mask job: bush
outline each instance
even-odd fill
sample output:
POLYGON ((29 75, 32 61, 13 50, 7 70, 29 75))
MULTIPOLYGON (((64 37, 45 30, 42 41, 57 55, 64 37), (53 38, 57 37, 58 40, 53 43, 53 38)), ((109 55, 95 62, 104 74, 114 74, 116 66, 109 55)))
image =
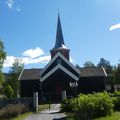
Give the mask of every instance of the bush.
POLYGON ((112 101, 108 93, 104 92, 105 93, 101 93, 91 94, 85 95, 83 94, 78 97, 79 98, 71 99, 65 99, 62 104, 62 110, 65 111, 74 111, 72 110, 76 111, 77 115, 80 116, 81 119, 89 119, 87 118, 91 119, 96 117, 100 117, 110 115, 112 113, 113 109, 114 106, 112 101))
POLYGON ((14 92, 11 86, 9 85, 7 85, 4 89, 4 94, 9 98, 11 98, 13 96, 14 92))
POLYGON ((91 94, 87 95, 83 95, 78 98, 79 99, 78 110, 79 114, 84 117, 91 118, 106 116, 111 114, 113 110, 114 105, 112 104, 112 100, 111 100, 109 95, 105 92, 103 93, 91 94))
POLYGON ((8 119, 14 117, 15 117, 28 111, 29 111, 29 109, 26 105, 22 104, 16 104, 18 105, 10 104, 8 105, 2 109, 0 111, 0 119, 8 119))
POLYGON ((95 115, 93 116, 98 117, 102 117, 103 116, 112 115, 110 114, 114 111, 113 110, 114 105, 108 93, 106 92, 102 93, 99 93, 95 94, 93 98, 94 98, 93 102, 94 100, 94 106, 95 104, 94 109, 95 115))
POLYGON ((114 110, 116 111, 120 111, 120 97, 113 97, 111 98, 114 105, 114 110))
POLYGON ((89 119, 90 118, 93 116, 94 112, 94 103, 93 103, 91 95, 80 95, 78 98, 78 111, 77 112, 81 119, 87 119, 89 115, 89 119))
POLYGON ((61 104, 61 111, 63 111, 67 112, 72 111, 74 107, 74 103, 72 99, 67 99, 67 98, 63 100, 61 104))

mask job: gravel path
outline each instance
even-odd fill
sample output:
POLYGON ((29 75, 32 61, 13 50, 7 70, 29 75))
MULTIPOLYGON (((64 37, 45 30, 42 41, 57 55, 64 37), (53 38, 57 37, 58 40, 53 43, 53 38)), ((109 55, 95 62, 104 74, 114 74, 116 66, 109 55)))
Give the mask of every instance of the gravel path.
POLYGON ((58 112, 60 111, 60 104, 52 104, 51 107, 50 111, 49 109, 43 110, 45 111, 35 113, 29 116, 25 119, 23 120, 66 120, 66 115, 63 113, 58 112))

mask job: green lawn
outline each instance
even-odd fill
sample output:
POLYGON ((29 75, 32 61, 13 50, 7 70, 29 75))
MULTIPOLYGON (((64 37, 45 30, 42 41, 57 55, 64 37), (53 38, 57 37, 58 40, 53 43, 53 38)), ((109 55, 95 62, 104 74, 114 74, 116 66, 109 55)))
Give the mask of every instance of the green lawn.
MULTIPOLYGON (((28 113, 23 114, 17 117, 9 119, 10 120, 22 120, 31 114, 32 114, 32 112, 28 112, 28 113)), ((40 107, 38 108, 40 112, 41 111, 45 109, 48 109, 49 108, 49 104, 43 104, 38 106, 40 107)))
MULTIPOLYGON (((110 116, 105 117, 94 119, 95 120, 120 120, 120 112, 115 112, 110 116)), ((72 113, 70 114, 69 112, 67 120, 83 120, 81 119, 76 116, 74 116, 76 115, 72 113)), ((89 120, 89 118, 87 119, 89 120)))
POLYGON ((31 114, 32 114, 32 112, 28 112, 28 113, 23 114, 17 117, 9 119, 10 120, 22 120, 31 114))
POLYGON ((39 104, 38 111, 43 111, 41 110, 48 109, 49 108, 49 104, 41 104, 40 106, 39 104))
POLYGON ((114 112, 111 116, 103 117, 104 118, 94 119, 97 120, 120 120, 120 112, 114 112))

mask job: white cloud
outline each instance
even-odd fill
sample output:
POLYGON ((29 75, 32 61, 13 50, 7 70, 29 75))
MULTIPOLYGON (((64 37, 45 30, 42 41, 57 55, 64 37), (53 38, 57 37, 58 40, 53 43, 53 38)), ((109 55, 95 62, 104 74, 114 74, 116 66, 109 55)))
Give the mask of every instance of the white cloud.
POLYGON ((48 63, 49 62, 51 58, 50 55, 45 55, 44 51, 40 48, 38 47, 34 48, 36 49, 29 49, 22 53, 22 57, 8 56, 7 56, 5 61, 4 62, 3 67, 11 67, 13 64, 16 58, 18 59, 23 63, 25 64, 23 65, 33 64, 44 63, 48 63), (41 56, 42 55, 44 56, 41 56))
POLYGON ((17 5, 16 4, 15 0, 6 0, 6 3, 9 9, 12 9, 18 11, 16 12, 21 12, 21 8, 17 5))
POLYGON ((15 2, 14 0, 7 0, 6 3, 9 8, 12 9, 13 6, 15 2))
MULTIPOLYGON (((21 57, 9 56, 7 56, 5 61, 4 62, 3 66, 4 68, 9 67, 11 67, 13 64, 16 58, 20 60, 22 64, 23 63, 25 64, 23 65, 35 64, 39 64, 48 63, 50 61, 51 57, 50 55, 45 55, 44 51, 42 51, 44 50, 38 47, 34 48, 36 49, 29 49, 23 52, 21 57)), ((70 56, 70 62, 75 63, 75 62, 70 56)))
POLYGON ((38 57, 44 54, 43 50, 41 48, 37 47, 34 49, 29 49, 22 53, 24 54, 21 55, 29 57, 34 58, 38 57))
POLYGON ((70 56, 70 62, 74 63, 76 61, 74 60, 73 60, 70 56))
POLYGON ((16 11, 21 12, 21 9, 20 8, 16 8, 16 11))
POLYGON ((46 63, 50 61, 50 56, 41 56, 43 57, 33 58, 25 57, 21 58, 23 62, 25 65, 30 64, 44 63, 46 63))
POLYGON ((20 60, 22 64, 23 62, 24 64, 25 65, 33 64, 44 63, 48 63, 50 61, 51 57, 49 56, 44 56, 36 58, 24 57, 17 57, 11 56, 7 56, 5 61, 4 62, 3 67, 11 67, 13 64, 16 58, 20 60))
POLYGON ((108 29, 111 31, 115 30, 116 29, 120 29, 120 23, 113 25, 108 29))
POLYGON ((7 56, 5 61, 4 62, 3 67, 8 67, 12 66, 13 62, 14 64, 15 57, 13 56, 7 56))

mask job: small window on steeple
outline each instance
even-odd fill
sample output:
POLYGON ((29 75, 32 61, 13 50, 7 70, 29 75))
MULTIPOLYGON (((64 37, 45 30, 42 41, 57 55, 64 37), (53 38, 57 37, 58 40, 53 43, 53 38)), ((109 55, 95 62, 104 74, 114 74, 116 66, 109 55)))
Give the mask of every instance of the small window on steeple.
POLYGON ((57 59, 57 64, 61 64, 61 59, 57 59))

